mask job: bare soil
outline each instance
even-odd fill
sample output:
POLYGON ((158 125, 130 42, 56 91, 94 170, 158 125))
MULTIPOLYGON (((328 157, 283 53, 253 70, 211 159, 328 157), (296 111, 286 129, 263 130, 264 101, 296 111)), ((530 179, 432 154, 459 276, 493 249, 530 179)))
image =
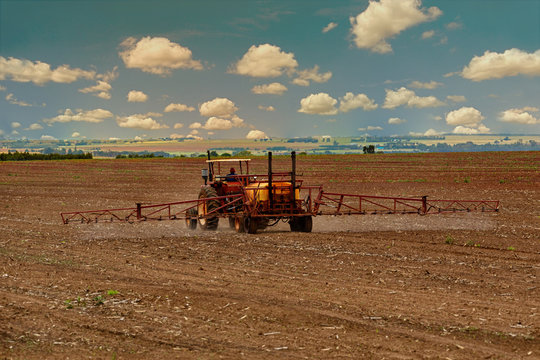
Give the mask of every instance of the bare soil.
MULTIPOLYGON (((135 202, 154 203, 194 199, 200 187, 202 159, 156 159, 8 162, 0 163, 0 357, 9 359, 76 358, 132 359, 165 358, 208 359, 326 358, 427 359, 540 359, 540 177, 538 152, 501 153, 413 154, 338 156, 299 156, 298 169, 307 184, 324 185, 325 190, 369 195, 416 196, 445 199, 492 199, 502 201, 500 213, 468 213, 437 215, 376 215, 314 218, 313 233, 292 233, 283 223, 254 235, 234 233, 222 219, 218 231, 187 230, 183 221, 80 224, 62 225, 59 212, 133 206, 135 202)), ((289 158, 276 158, 275 171, 290 169, 289 158)), ((252 161, 257 172, 266 173, 265 158, 252 161)))

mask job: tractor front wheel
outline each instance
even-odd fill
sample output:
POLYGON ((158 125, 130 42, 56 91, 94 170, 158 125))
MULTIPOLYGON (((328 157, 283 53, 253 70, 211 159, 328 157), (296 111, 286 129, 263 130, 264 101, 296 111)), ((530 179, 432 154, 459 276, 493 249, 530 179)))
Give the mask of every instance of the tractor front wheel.
POLYGON ((199 202, 198 206, 197 211, 199 217, 198 221, 201 229, 206 230, 216 230, 218 226, 219 218, 217 212, 213 212, 220 207, 220 203, 217 199, 205 200, 205 199, 218 197, 217 193, 215 189, 211 187, 205 187, 201 189, 199 196, 199 202))

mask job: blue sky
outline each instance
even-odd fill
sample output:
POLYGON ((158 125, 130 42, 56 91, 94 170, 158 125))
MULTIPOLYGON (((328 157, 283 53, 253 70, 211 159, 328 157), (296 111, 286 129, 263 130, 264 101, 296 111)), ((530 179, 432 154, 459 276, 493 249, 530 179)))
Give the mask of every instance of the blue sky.
POLYGON ((331 135, 336 136, 427 134, 473 134, 494 133, 540 134, 540 0, 487 0, 421 1, 416 0, 340 1, 303 0, 297 1, 88 1, 70 0, 48 1, 0 0, 0 136, 8 139, 157 138, 251 138, 331 135))

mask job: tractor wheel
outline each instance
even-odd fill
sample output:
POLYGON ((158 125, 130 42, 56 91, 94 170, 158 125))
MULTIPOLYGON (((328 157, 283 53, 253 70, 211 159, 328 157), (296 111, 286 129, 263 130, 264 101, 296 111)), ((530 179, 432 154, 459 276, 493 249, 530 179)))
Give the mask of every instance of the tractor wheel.
POLYGON ((310 216, 306 216, 299 219, 302 219, 302 227, 300 231, 305 232, 311 232, 312 230, 312 224, 313 226, 312 217, 310 216))
POLYGON ((238 233, 242 233, 245 231, 244 224, 244 218, 242 217, 235 217, 234 220, 234 228, 238 233))
POLYGON ((186 218, 185 220, 187 228, 191 230, 195 230, 197 226, 197 209, 193 208, 191 209, 189 209, 186 213, 186 218))
POLYGON ((232 216, 228 218, 229 226, 231 229, 235 229, 235 217, 232 217, 232 216))
POLYGON ((258 220, 250 217, 245 217, 244 220, 244 227, 246 232, 250 234, 256 234, 258 229, 258 220))
MULTIPOLYGON (((198 213, 199 219, 198 219, 201 229, 206 230, 216 230, 218 226, 219 218, 215 212, 210 217, 203 217, 207 214, 215 210, 221 206, 218 200, 214 199, 215 200, 202 201, 199 203, 197 211, 198 213)), ((206 187, 201 189, 199 196, 199 200, 207 198, 213 198, 218 196, 215 189, 211 187, 206 187)))
POLYGON ((293 232, 297 232, 301 231, 301 218, 297 217, 291 217, 289 221, 290 229, 293 232))

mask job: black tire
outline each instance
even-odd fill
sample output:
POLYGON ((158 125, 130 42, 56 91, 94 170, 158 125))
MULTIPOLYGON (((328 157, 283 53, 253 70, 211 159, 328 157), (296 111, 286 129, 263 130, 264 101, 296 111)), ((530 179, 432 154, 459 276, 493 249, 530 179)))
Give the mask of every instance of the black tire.
POLYGON ((250 217, 245 217, 244 220, 244 227, 246 232, 250 234, 256 234, 258 229, 258 222, 257 220, 250 217))
POLYGON ((191 230, 195 230, 197 227, 197 209, 195 208, 191 208, 193 209, 189 209, 186 213, 186 218, 185 220, 187 228, 191 230))
POLYGON ((244 222, 244 218, 242 217, 235 217, 234 220, 234 230, 235 228, 236 232, 241 233, 245 232, 244 222))
POLYGON ((291 217, 289 221, 290 229, 293 232, 297 232, 301 231, 301 221, 299 217, 291 217))
POLYGON ((302 219, 302 227, 300 231, 305 232, 311 232, 312 230, 313 221, 312 220, 312 216, 306 216, 299 219, 302 219))
MULTIPOLYGON (((204 216, 220 207, 220 202, 216 199, 212 199, 214 200, 202 201, 198 204, 197 212, 199 217, 198 221, 201 229, 206 230, 216 230, 218 226, 219 218, 215 212, 209 218, 204 216)), ((217 193, 215 189, 211 187, 205 187, 200 190, 199 199, 211 198, 218 197, 217 193)))
POLYGON ((229 227, 232 229, 235 229, 235 218, 231 216, 231 217, 228 218, 229 223, 229 227))

